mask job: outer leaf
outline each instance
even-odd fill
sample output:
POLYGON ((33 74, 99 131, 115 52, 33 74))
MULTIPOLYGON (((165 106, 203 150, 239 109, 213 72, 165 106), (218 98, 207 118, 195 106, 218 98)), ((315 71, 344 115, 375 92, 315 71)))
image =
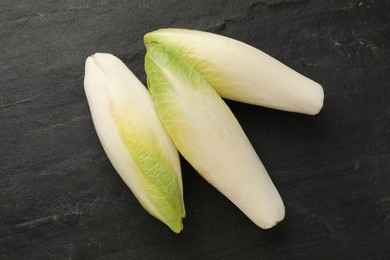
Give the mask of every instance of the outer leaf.
POLYGON ((242 42, 226 37, 211 33, 193 30, 177 29, 161 29, 145 35, 144 40, 147 48, 153 43, 158 43, 162 45, 173 54, 195 68, 222 97, 238 101, 282 110, 310 114, 317 114, 323 106, 324 95, 322 87, 317 83, 296 72, 270 56, 261 51, 242 42))
POLYGON ((194 168, 209 182, 233 202, 255 223, 263 228, 269 228, 275 225, 284 218, 284 206, 280 196, 253 148, 238 122, 226 104, 216 92, 196 70, 157 44, 151 44, 148 49, 145 60, 145 66, 148 82, 148 86, 154 100, 156 110, 165 128, 181 153, 194 168))
POLYGON ((179 233, 183 228, 182 219, 185 215, 183 199, 183 193, 180 163, 177 150, 164 129, 157 115, 150 95, 143 85, 119 59, 109 54, 98 53, 88 58, 86 62, 84 86, 93 121, 100 140, 105 151, 116 170, 146 210, 151 214, 169 226, 174 232, 179 233))

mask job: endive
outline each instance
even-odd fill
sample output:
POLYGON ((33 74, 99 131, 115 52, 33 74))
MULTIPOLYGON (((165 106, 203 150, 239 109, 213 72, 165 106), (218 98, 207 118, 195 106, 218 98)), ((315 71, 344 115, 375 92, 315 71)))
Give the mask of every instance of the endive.
POLYGON ((318 113, 323 105, 324 94, 321 85, 300 74, 263 52, 242 42, 216 34, 194 30, 180 29, 159 29, 144 36, 145 46, 155 43, 161 44, 170 52, 195 68, 223 98, 244 102, 287 111, 303 113, 312 115, 318 113))
POLYGON ((275 225, 283 219, 285 211, 282 199, 240 125, 228 107, 222 99, 201 75, 193 68, 158 44, 149 44, 145 60, 145 68, 147 75, 148 86, 153 98, 156 110, 165 128, 180 152, 191 165, 210 183, 227 197, 247 215, 254 223, 263 228, 269 228, 275 225))
POLYGON ((146 88, 118 58, 109 54, 98 53, 86 59, 84 86, 94 125, 105 152, 116 170, 146 210, 171 228, 174 232, 179 233, 183 228, 182 219, 185 215, 181 172, 178 152, 162 125, 156 113, 152 99, 146 88))

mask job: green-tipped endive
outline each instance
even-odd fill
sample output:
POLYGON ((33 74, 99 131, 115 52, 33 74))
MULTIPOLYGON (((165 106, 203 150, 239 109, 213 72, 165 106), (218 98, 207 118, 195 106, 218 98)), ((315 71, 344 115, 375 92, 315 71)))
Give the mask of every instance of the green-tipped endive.
POLYGON ((321 85, 300 74, 263 52, 242 42, 216 34, 194 30, 180 29, 161 29, 145 34, 144 41, 146 46, 155 43, 161 44, 170 52, 195 68, 222 97, 247 103, 288 111, 313 115, 318 113, 323 105, 324 94, 321 85))
POLYGON ((188 162, 210 183, 227 197, 247 215, 254 223, 263 228, 271 228, 284 218, 285 210, 282 200, 278 192, 240 125, 228 107, 222 99, 208 83, 192 66, 166 50, 158 44, 149 44, 145 60, 145 68, 147 75, 148 88, 152 95, 157 112, 165 128, 178 149, 188 162))
POLYGON ((182 220, 185 216, 181 171, 178 151, 164 129, 156 113, 152 99, 146 88, 122 62, 114 56, 109 54, 98 53, 86 59, 84 86, 94 125, 102 145, 112 164, 121 177, 128 186, 145 209, 152 215, 170 227, 174 232, 178 233, 183 229, 182 220))

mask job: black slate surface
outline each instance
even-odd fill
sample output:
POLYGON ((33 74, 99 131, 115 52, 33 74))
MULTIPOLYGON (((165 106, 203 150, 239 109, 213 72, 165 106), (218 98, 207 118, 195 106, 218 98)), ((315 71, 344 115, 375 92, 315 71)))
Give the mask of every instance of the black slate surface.
POLYGON ((250 1, 158 1, 68 0, 62 1, 0 0, 0 11, 0 259, 390 259, 390 251, 390 1, 379 0, 343 1, 276 0, 250 1), (178 236, 145 212, 112 168, 100 145, 93 127, 83 89, 84 60, 95 52, 108 52, 118 56, 145 82, 143 66, 144 49, 142 39, 144 33, 161 27, 177 27, 199 29, 218 33, 244 41, 266 52, 296 70, 322 84, 325 91, 325 104, 321 113, 314 117, 272 110, 228 101, 278 188, 286 204, 286 219, 272 230, 262 230, 254 225, 230 202, 202 179, 186 162, 182 162, 187 215, 184 231, 178 236))

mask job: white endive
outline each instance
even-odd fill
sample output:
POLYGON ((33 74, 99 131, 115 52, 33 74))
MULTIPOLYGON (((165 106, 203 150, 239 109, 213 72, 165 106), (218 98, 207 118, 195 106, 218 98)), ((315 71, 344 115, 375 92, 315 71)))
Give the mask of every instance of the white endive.
POLYGON ((313 115, 318 113, 323 105, 324 94, 321 85, 300 74, 263 52, 242 42, 216 34, 194 30, 180 29, 161 29, 145 34, 144 41, 146 46, 155 43, 161 44, 170 52, 195 68, 222 97, 247 103, 288 111, 313 115))
POLYGON ((170 227, 174 232, 179 233, 183 228, 182 219, 185 215, 181 172, 178 151, 164 129, 156 113, 151 95, 144 86, 122 62, 114 56, 109 54, 98 53, 86 59, 84 86, 94 125, 101 143, 107 155, 117 172, 128 186, 145 209, 152 215, 170 227))
POLYGON ((221 192, 246 214, 252 221, 262 228, 271 228, 284 218, 285 210, 282 200, 272 181, 240 125, 231 111, 222 99, 201 75, 193 68, 174 55, 168 52, 158 44, 149 44, 145 60, 145 68, 147 75, 148 86, 153 98, 156 110, 165 128, 180 152, 191 165, 211 184, 221 192))

